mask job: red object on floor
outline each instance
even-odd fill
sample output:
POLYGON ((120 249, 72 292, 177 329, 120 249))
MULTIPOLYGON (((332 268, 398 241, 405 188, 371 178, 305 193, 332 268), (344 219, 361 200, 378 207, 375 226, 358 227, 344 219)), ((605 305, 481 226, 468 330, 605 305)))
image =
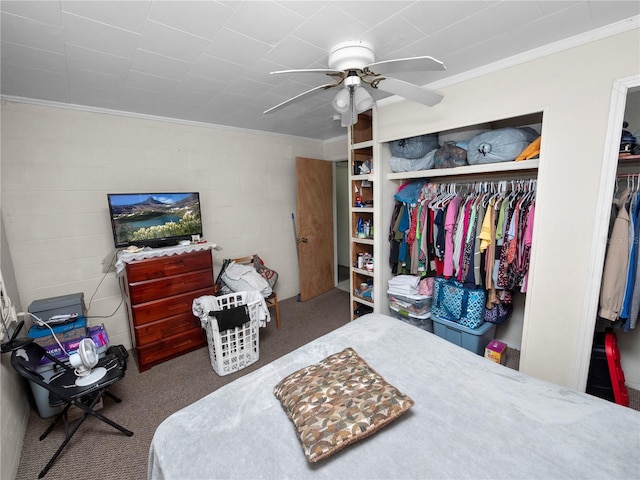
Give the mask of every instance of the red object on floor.
POLYGON ((629 405, 629 397, 625 382, 624 372, 623 372, 620 361, 620 353, 617 344, 617 339, 615 333, 611 331, 606 331, 605 336, 605 351, 614 395, 615 403, 628 407, 629 405))

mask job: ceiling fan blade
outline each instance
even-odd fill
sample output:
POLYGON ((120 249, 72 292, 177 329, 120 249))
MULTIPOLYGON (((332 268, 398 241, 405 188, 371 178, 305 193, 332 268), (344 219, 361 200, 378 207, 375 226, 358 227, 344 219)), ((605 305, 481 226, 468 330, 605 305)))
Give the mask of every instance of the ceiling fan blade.
POLYGON ((321 73, 331 75, 343 74, 343 72, 339 70, 329 69, 293 69, 289 70, 274 71, 270 72, 271 75, 278 74, 284 74, 305 73, 321 73))
POLYGON ((422 56, 420 57, 411 57, 407 58, 390 60, 373 63, 367 66, 368 69, 374 72, 378 75, 384 75, 388 73, 416 72, 421 71, 441 71, 447 69, 442 62, 430 56, 422 56))
POLYGON ((294 102, 302 99, 316 94, 323 90, 336 86, 336 84, 325 84, 311 89, 302 93, 283 102, 263 112, 265 114, 272 113, 294 102))
POLYGON ((377 88, 384 91, 397 95, 412 101, 430 106, 433 106, 437 104, 443 99, 443 95, 431 90, 426 89, 413 84, 392 78, 386 77, 378 83, 377 88))

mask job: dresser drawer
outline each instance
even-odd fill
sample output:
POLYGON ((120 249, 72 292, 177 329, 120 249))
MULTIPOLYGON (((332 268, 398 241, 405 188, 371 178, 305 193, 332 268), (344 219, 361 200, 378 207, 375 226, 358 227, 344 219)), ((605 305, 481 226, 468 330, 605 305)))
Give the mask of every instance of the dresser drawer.
POLYGON ((164 278, 133 283, 129 283, 129 296, 131 304, 139 304, 208 287, 209 286, 213 287, 214 282, 213 273, 211 269, 197 271, 179 274, 164 278))
POLYGON ((131 283, 165 277, 187 272, 207 269, 212 270, 212 256, 209 250, 204 251, 167 256, 135 261, 128 263, 126 267, 127 282, 131 283))
POLYGON ((200 319, 194 316, 192 312, 186 312, 181 314, 169 317, 135 327, 136 346, 141 347, 160 340, 191 330, 195 328, 202 329, 200 319))
POLYGON ((203 329, 197 328, 178 335, 166 338, 148 345, 136 348, 139 370, 144 371, 156 364, 202 347, 206 345, 206 337, 203 329))
POLYGON ((213 295, 214 291, 213 283, 211 286, 206 288, 149 302, 131 305, 132 319, 134 325, 137 326, 172 316, 187 312, 191 313, 193 300, 198 297, 205 295, 213 295))

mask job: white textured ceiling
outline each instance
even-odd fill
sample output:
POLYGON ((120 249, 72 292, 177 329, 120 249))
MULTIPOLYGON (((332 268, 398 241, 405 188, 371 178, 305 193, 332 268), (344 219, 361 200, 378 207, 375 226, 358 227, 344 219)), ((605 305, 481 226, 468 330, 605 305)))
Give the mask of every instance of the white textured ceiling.
POLYGON ((422 86, 639 15, 640 1, 258 1, 1 1, 1 94, 8 99, 22 98, 215 124, 326 140, 346 134, 329 103, 336 92, 334 88, 268 115, 261 112, 313 87, 332 82, 322 74, 269 75, 269 71, 299 68, 326 68, 329 48, 346 40, 365 40, 374 46, 376 61, 414 56, 430 55, 446 63, 447 71, 395 76, 422 86))

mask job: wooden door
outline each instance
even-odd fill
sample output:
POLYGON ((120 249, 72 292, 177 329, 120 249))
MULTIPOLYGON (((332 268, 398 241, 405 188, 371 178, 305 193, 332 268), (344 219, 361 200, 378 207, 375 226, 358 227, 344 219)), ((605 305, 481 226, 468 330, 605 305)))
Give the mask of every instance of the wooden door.
POLYGON ((297 194, 297 226, 299 242, 298 247, 300 270, 300 300, 305 301, 334 288, 334 276, 333 187, 332 162, 307 158, 297 157, 296 162, 297 194))

